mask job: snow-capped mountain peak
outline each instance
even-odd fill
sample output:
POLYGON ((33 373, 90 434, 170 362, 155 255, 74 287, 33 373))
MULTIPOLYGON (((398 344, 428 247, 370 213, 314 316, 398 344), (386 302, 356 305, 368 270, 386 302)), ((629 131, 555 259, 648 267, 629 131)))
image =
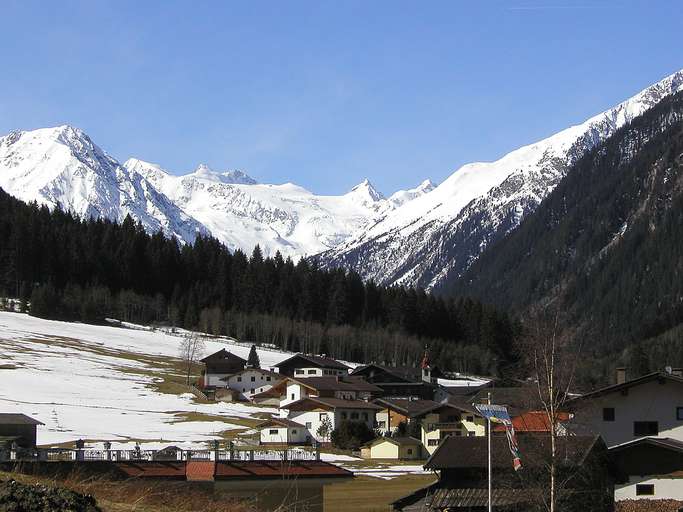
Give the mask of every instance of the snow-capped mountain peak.
POLYGON ((364 277, 382 284, 403 284, 433 288, 449 273, 462 274, 487 246, 517 226, 525 215, 534 210, 545 196, 550 193, 575 161, 622 126, 658 103, 662 98, 683 90, 683 69, 642 91, 611 109, 538 142, 512 151, 496 161, 471 163, 461 167, 436 188, 415 198, 408 204, 403 203, 355 238, 316 258, 323 266, 353 268, 364 277))
POLYGON ((126 169, 94 143, 82 130, 67 125, 57 127, 14 132, 0 139, 0 187, 14 196, 26 201, 36 201, 52 208, 57 207, 70 211, 84 218, 100 217, 121 221, 129 214, 151 232, 161 230, 184 241, 193 241, 198 233, 207 233, 206 229, 182 211, 141 174, 126 169))
POLYGON ((430 192, 436 188, 436 186, 430 179, 426 179, 416 187, 408 190, 400 190, 391 195, 387 200, 395 207, 399 207, 405 203, 430 192))
POLYGON ((258 182, 245 173, 238 170, 219 172, 213 170, 206 164, 202 163, 192 172, 187 176, 193 176, 200 179, 224 183, 231 184, 237 184, 252 185, 258 182))
POLYGON ((366 205, 371 205, 385 199, 384 195, 376 189, 369 179, 365 178, 362 182, 352 188, 346 195, 347 197, 366 205))

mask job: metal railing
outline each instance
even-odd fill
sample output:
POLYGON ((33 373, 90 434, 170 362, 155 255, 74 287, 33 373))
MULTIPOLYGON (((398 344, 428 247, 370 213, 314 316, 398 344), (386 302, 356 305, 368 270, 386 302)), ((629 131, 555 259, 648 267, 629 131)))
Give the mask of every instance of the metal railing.
POLYGON ((13 461, 44 461, 48 462, 71 461, 86 462, 100 461, 123 462, 163 462, 202 461, 306 461, 320 460, 320 449, 300 447, 277 449, 252 446, 247 449, 241 449, 237 447, 227 450, 222 449, 204 450, 108 450, 53 448, 48 448, 0 450, 0 462, 13 461))

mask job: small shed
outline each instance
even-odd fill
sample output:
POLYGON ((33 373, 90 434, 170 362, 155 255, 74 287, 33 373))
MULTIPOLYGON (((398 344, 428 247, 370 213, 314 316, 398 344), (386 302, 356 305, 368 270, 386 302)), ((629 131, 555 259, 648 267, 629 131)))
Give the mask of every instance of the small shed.
POLYGON ((19 447, 26 448, 35 448, 37 437, 37 426, 45 424, 26 415, 18 413, 0 413, 0 445, 11 445, 14 441, 19 447))
POLYGON ((379 437, 362 447, 361 452, 362 457, 368 459, 409 460, 422 459, 422 444, 420 440, 410 437, 379 437))

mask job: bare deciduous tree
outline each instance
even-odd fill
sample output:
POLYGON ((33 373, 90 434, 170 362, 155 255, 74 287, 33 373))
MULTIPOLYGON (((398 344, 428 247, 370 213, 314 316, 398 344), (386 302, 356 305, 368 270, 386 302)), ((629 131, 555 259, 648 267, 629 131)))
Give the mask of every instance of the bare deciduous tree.
POLYGON ((186 376, 186 385, 190 385, 192 370, 197 361, 198 361, 204 352, 205 348, 205 344, 203 338, 197 333, 190 333, 181 340, 179 347, 179 354, 182 361, 186 376))
POLYGON ((566 403, 570 397, 570 391, 574 383, 580 351, 571 334, 566 329, 566 323, 562 321, 562 316, 557 307, 551 306, 538 307, 529 312, 525 322, 525 331, 520 340, 520 353, 522 362, 525 366, 525 373, 532 378, 542 408, 545 413, 550 431, 550 455, 547 464, 549 480, 546 493, 542 498, 544 508, 550 512, 557 512, 565 481, 558 479, 558 453, 557 449, 560 423, 566 408, 566 403))

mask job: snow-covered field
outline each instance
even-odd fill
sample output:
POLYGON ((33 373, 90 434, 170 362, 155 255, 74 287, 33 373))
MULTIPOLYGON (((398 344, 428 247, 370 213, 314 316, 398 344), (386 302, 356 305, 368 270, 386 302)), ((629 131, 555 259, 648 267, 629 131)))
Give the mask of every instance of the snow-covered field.
MULTIPOLYGON (((44 423, 38 430, 38 444, 48 446, 84 439, 87 446, 101 448, 103 440, 111 441, 114 449, 132 449, 137 441, 143 449, 156 449, 173 444, 187 449, 205 447, 207 441, 223 437, 231 431, 247 433, 262 417, 277 413, 277 409, 240 403, 204 403, 172 382, 180 382, 178 347, 184 335, 125 324, 121 327, 92 325, 39 319, 20 313, 0 312, 0 412, 24 413, 44 423)), ((337 463, 360 474, 385 479, 423 472, 421 465, 394 465, 380 462, 374 463, 350 456, 322 453, 323 460, 337 463)), ((224 348, 246 359, 251 346, 227 338, 206 338, 205 356, 224 348)), ((289 357, 291 353, 261 348, 258 352, 262 368, 269 368, 289 357)), ((446 385, 475 385, 486 381, 464 376, 460 379, 439 382, 446 385)))
MULTIPOLYGON (((220 437, 223 432, 251 427, 259 416, 277 413, 276 409, 231 403, 201 403, 190 393, 171 392, 162 387, 167 379, 178 380, 178 346, 183 337, 159 331, 90 325, 37 319, 24 314, 0 312, 0 412, 24 413, 45 423, 38 431, 38 444, 49 445, 82 439, 93 441, 111 440, 117 448, 123 443, 130 447, 139 439, 144 449, 173 444, 190 446, 220 437)), ((219 338, 206 340, 206 355, 224 347, 242 357, 247 358, 249 346, 219 338)), ((263 367, 270 367, 292 354, 259 349, 260 360, 263 367)))

